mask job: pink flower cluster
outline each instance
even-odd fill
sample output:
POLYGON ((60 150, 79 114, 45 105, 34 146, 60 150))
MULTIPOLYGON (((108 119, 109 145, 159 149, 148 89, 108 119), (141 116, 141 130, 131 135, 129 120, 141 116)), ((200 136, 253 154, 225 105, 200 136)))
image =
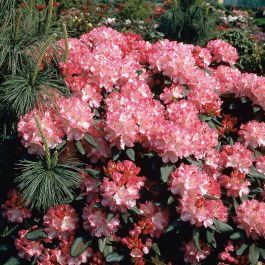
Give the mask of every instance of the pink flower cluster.
POLYGON ((186 242, 183 247, 184 255, 184 261, 193 265, 195 265, 204 260, 210 253, 210 249, 206 244, 204 245, 203 246, 201 250, 198 250, 193 241, 188 241, 190 242, 186 242))
POLYGON ((66 134, 68 140, 80 140, 84 135, 92 127, 93 119, 93 115, 89 106, 78 98, 74 97, 68 98, 61 97, 57 99, 57 108, 59 109, 53 110, 49 109, 43 110, 34 109, 21 118, 18 124, 18 132, 20 137, 22 137, 22 143, 28 149, 29 153, 43 155, 44 151, 43 141, 38 127, 36 122, 36 118, 40 119, 40 124, 47 141, 49 148, 53 149, 61 142, 66 134))
POLYGON ((8 199, 5 203, 1 205, 2 213, 3 217, 7 219, 9 222, 16 223, 22 223, 24 220, 25 219, 31 218, 32 215, 30 210, 24 207, 23 206, 24 203, 21 196, 18 194, 16 190, 11 190, 7 195, 8 199))
POLYGON ((210 41, 207 45, 207 48, 211 53, 213 57, 212 60, 213 62, 217 62, 219 63, 223 62, 227 63, 231 65, 235 64, 238 58, 237 50, 229 44, 223 40, 217 39, 218 40, 214 40, 210 41))
POLYGON ((15 244, 18 251, 18 254, 21 258, 29 260, 33 257, 35 257, 38 265, 51 265, 55 264, 70 265, 75 265, 86 264, 91 256, 93 252, 91 248, 88 248, 77 257, 75 258, 70 255, 70 250, 72 245, 75 238, 74 236, 77 228, 77 224, 79 220, 75 211, 70 205, 67 204, 63 205, 59 205, 49 209, 43 218, 44 230, 49 238, 43 239, 31 240, 27 239, 26 235, 33 230, 39 228, 35 226, 28 230, 23 230, 19 231, 19 237, 16 239, 15 244), (55 248, 49 248, 45 247, 45 243, 52 243, 54 238, 59 240, 59 245, 55 248))
POLYGON ((55 207, 49 209, 43 218, 43 223, 45 227, 45 232, 47 233, 48 237, 52 239, 56 238, 61 239, 66 239, 70 237, 70 236, 74 234, 77 228, 78 220, 78 216, 74 208, 67 204, 63 204, 65 205, 59 205, 55 207))
POLYGON ((182 164, 171 174, 170 185, 170 191, 174 194, 180 196, 180 206, 176 209, 181 215, 181 219, 184 221, 189 221, 193 225, 195 225, 199 227, 203 225, 203 226, 207 227, 212 225, 215 217, 216 218, 225 222, 226 222, 228 214, 227 209, 220 199, 221 194, 220 185, 216 180, 209 176, 204 172, 199 170, 197 166, 193 165, 186 165, 182 164))
POLYGON ((234 218, 234 222, 236 223, 238 228, 243 229, 246 233, 248 237, 252 237, 253 239, 257 239, 262 237, 265 238, 265 228, 264 224, 265 208, 265 203, 252 199, 254 200, 245 200, 236 210, 236 217, 234 218))
POLYGON ((107 166, 105 172, 108 177, 104 177, 103 182, 100 187, 101 193, 103 198, 101 202, 103 206, 108 207, 113 211, 119 211, 124 212, 128 209, 132 208, 136 205, 136 201, 140 196, 139 191, 143 186, 145 181, 145 177, 138 176, 140 170, 132 161, 126 160, 117 164, 110 161, 107 166))
POLYGON ((240 138, 241 136, 241 141, 247 146, 254 149, 258 147, 265 147, 265 122, 264 122, 251 121, 246 124, 241 125, 239 133, 240 138))

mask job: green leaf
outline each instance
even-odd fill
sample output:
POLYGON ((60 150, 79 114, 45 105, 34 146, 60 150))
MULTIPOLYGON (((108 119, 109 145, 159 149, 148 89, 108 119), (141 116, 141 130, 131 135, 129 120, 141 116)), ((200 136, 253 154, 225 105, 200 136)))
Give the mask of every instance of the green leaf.
POLYGON ((255 167, 251 167, 250 172, 248 174, 249 176, 257 179, 264 180, 265 180, 265 175, 261 173, 258 171, 257 170, 255 167))
POLYGON ((138 215, 140 215, 140 212, 138 208, 136 207, 138 206, 133 206, 135 207, 130 208, 130 210, 138 215))
POLYGON ((125 153, 126 153, 127 156, 130 160, 135 161, 135 151, 133 149, 129 148, 130 149, 127 149, 125 153))
POLYGON ((217 232, 222 233, 230 232, 233 231, 233 228, 229 225, 222 221, 217 219, 215 219, 214 222, 217 232))
POLYGON ((167 265, 154 257, 151 257, 151 260, 153 264, 158 265, 167 265))
POLYGON ((93 147, 97 149, 98 147, 97 143, 96 142, 92 136, 88 134, 85 134, 85 136, 83 138, 85 141, 93 147))
POLYGON ((263 259, 265 259, 265 249, 259 248, 259 252, 263 259))
POLYGON ((80 237, 77 237, 74 241, 71 247, 70 253, 71 257, 75 258, 79 256, 91 245, 92 241, 92 239, 84 236, 80 237))
POLYGON ((217 244, 216 245, 215 235, 215 231, 213 230, 206 230, 206 238, 208 245, 213 247, 216 248, 217 244))
POLYGON ((121 153, 121 151, 114 148, 112 150, 112 160, 115 161, 118 159, 121 153))
POLYGON ((204 122, 212 120, 212 117, 205 114, 199 114, 199 116, 200 120, 204 122))
POLYGON ((10 247, 6 244, 1 244, 0 247, 0 252, 4 252, 8 251, 10 247))
POLYGON ((99 238, 98 241, 98 246, 101 253, 103 253, 105 246, 106 246, 107 238, 99 238))
POLYGON ((201 250, 199 239, 200 235, 199 229, 195 228, 193 230, 193 240, 195 245, 198 250, 201 250))
POLYGON ((109 254, 108 254, 105 259, 107 263, 108 262, 112 263, 117 262, 119 262, 123 260, 124 258, 124 256, 122 255, 117 254, 119 253, 114 252, 109 254))
POLYGON ((256 265, 258 263, 260 254, 259 251, 260 250, 256 247, 255 243, 252 243, 250 247, 249 248, 249 260, 252 265, 256 265))
POLYGON ((85 170, 84 168, 84 171, 96 178, 101 178, 103 175, 101 171, 90 168, 86 168, 85 170))
POLYGON ((40 239, 44 239, 48 237, 43 228, 39 228, 31 230, 26 234, 26 238, 29 240, 34 241, 40 239))
POLYGON ((167 232, 165 233, 170 232, 180 227, 182 223, 181 224, 180 219, 175 219, 177 220, 172 221, 169 225, 166 231, 167 232))
POLYGON ((19 260, 18 259, 14 257, 10 257, 3 265, 17 265, 21 264, 19 260))
POLYGON ((166 165, 161 166, 160 171, 161 178, 164 183, 166 183, 168 179, 169 176, 174 169, 174 165, 168 164, 164 164, 166 165))
POLYGON ((113 212, 109 212, 108 214, 107 212, 107 221, 110 222, 110 221, 114 216, 115 214, 113 212))
POLYGON ((239 256, 243 255, 243 254, 248 247, 248 245, 244 243, 240 246, 240 248, 236 250, 236 255, 239 256))
POLYGON ((60 150, 61 149, 66 145, 67 141, 66 140, 62 140, 62 142, 56 146, 56 150, 60 150))
POLYGON ((75 145, 77 149, 81 155, 85 155, 85 151, 81 142, 79 141, 75 141, 75 145))
POLYGON ((159 247, 157 243, 153 243, 152 245, 152 249, 156 254, 160 256, 161 254, 159 247))
POLYGON ((10 236, 19 226, 17 225, 13 226, 15 225, 7 225, 3 231, 1 231, 0 236, 2 238, 4 238, 10 236))
POLYGON ((142 70, 136 70, 136 72, 138 76, 142 74, 144 71, 142 70))
POLYGON ((229 238, 232 240, 244 239, 242 238, 244 238, 244 234, 241 232, 234 232, 236 233, 231 234, 229 238))
POLYGON ((167 205, 169 205, 175 201, 174 197, 173 196, 169 196, 169 197, 167 201, 167 205))

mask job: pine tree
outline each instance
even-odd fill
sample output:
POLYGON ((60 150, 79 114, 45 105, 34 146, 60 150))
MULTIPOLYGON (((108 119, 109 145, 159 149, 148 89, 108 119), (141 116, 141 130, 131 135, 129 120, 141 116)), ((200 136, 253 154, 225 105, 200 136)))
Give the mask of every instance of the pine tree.
POLYGON ((167 38, 174 40, 179 40, 184 42, 198 44, 202 44, 211 37, 215 22, 215 15, 214 15, 210 5, 204 0, 173 0, 168 11, 161 17, 159 30, 165 34, 167 38))
MULTIPOLYGON (((8 169, 4 168, 0 173, 3 180, 8 177, 11 181, 16 175, 15 182, 26 203, 30 202, 30 206, 36 210, 43 211, 51 206, 73 200, 75 190, 79 185, 78 163, 70 158, 66 161, 62 161, 60 154, 63 148, 52 152, 49 148, 38 117, 36 117, 36 123, 41 135, 45 148, 45 157, 28 156, 26 151, 18 147, 19 140, 16 133, 16 127, 19 117, 34 108, 51 102, 54 94, 60 94, 67 97, 70 93, 58 71, 58 58, 53 54, 58 54, 58 50, 57 39, 65 38, 66 47, 68 47, 66 27, 54 19, 54 0, 49 0, 47 5, 38 9, 35 0, 30 0, 22 4, 15 0, 0 0, 0 123, 0 132, 1 140, 0 147, 9 146, 9 152, 17 154, 8 169), (16 169, 10 168, 17 162, 16 169)), ((1 155, 0 164, 7 164, 6 159, 1 155)), ((62 57, 66 61, 67 49, 62 57)))

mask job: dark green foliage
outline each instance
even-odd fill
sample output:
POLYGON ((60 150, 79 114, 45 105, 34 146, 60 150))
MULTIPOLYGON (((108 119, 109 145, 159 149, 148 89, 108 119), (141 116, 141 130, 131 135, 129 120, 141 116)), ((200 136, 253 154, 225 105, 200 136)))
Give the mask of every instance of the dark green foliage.
POLYGON ((165 34, 167 38, 175 40, 179 40, 185 42, 201 44, 208 40, 212 36, 215 26, 216 18, 213 10, 210 5, 203 0, 174 0, 171 5, 168 11, 161 17, 159 30, 165 34))
POLYGON ((142 0, 128 0, 126 1, 119 1, 121 2, 122 10, 119 14, 119 15, 122 19, 139 20, 144 20, 150 18, 153 12, 153 7, 151 2, 150 1, 142 0))
POLYGON ((58 75, 57 59, 53 54, 53 50, 57 47, 56 43, 59 38, 66 37, 66 34, 61 24, 54 21, 53 0, 48 1, 47 8, 40 13, 35 6, 36 3, 45 3, 42 1, 37 1, 33 0, 27 1, 22 6, 20 1, 14 0, 0 0, 0 98, 0 132, 4 138, 8 137, 12 134, 19 116, 24 114, 36 106, 37 102, 45 103, 45 99, 56 93, 61 93, 66 96, 69 92, 62 78, 58 75))
POLYGON ((39 159, 35 161, 25 160, 20 161, 17 168, 19 172, 17 177, 15 181, 18 185, 18 187, 25 201, 25 203, 30 202, 30 207, 42 211, 46 210, 46 209, 55 205, 65 203, 74 200, 75 189, 79 187, 80 177, 78 173, 78 169, 75 163, 68 162, 67 164, 59 161, 56 165, 51 168, 50 169, 46 167, 45 161, 39 158, 39 159))
POLYGON ((259 47, 255 41, 251 39, 249 35, 245 32, 241 30, 234 29, 223 32, 218 37, 228 42, 237 49, 239 57, 239 58, 236 65, 241 71, 246 72, 252 72, 260 74, 264 74, 265 72, 265 66, 264 62, 262 62, 265 53, 263 48, 259 47))

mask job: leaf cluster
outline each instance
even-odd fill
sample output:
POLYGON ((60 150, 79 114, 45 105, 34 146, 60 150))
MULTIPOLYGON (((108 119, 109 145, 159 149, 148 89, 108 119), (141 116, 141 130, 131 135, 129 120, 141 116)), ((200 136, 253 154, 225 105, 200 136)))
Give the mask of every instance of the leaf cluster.
POLYGON ((216 15, 213 8, 203 0, 174 0, 165 14, 161 15, 159 31, 163 32, 167 38, 180 41, 198 44, 202 44, 212 36, 215 27, 216 21, 216 15))

